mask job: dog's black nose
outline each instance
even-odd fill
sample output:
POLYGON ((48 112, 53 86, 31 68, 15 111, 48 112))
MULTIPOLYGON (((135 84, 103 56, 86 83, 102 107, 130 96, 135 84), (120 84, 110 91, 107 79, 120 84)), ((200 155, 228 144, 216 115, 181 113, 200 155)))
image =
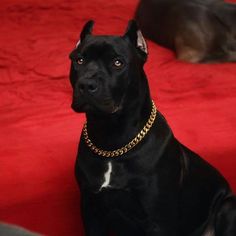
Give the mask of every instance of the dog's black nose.
POLYGON ((96 80, 94 79, 88 79, 80 81, 78 86, 80 93, 84 93, 86 92, 91 94, 96 92, 98 88, 98 85, 96 80))

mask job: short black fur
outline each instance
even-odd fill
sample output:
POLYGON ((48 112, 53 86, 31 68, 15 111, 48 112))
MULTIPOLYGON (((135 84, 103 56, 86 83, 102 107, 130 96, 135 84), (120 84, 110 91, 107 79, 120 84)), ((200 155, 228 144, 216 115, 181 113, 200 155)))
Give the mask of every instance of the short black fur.
MULTIPOLYGON (((222 175, 199 156, 180 143, 176 139, 162 114, 159 111, 153 126, 145 137, 136 147, 120 157, 114 158, 106 158, 96 155, 86 144, 83 136, 81 136, 75 170, 76 176, 81 192, 81 207, 86 236, 106 236, 113 232, 118 236, 236 236, 236 199, 222 175), (106 179, 105 174, 111 168, 109 184, 103 185, 106 179)), ((137 41, 144 43, 142 36, 138 30, 134 21, 131 21, 127 31, 123 36, 95 36, 87 29, 88 34, 84 35, 79 44, 70 54, 71 62, 70 80, 73 88, 73 95, 72 108, 77 112, 86 112, 89 137, 96 146, 106 150, 112 150, 122 147, 137 135, 149 118, 152 106, 147 79, 143 70, 143 66, 147 56, 147 52, 144 45, 137 45, 137 41)))

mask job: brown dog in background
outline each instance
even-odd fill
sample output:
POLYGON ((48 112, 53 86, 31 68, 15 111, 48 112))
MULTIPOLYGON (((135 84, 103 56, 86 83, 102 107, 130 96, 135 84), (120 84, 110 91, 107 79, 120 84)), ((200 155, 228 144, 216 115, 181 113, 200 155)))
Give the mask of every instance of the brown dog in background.
POLYGON ((159 44, 175 51, 178 59, 194 63, 219 62, 236 61, 236 4, 227 3, 222 0, 140 0, 139 4, 136 11, 136 18, 143 35, 159 44))

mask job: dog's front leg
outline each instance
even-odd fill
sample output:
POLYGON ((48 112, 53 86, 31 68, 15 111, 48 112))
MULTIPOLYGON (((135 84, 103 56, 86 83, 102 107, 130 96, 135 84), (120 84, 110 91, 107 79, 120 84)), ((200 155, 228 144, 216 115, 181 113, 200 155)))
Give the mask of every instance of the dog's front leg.
POLYGON ((84 225, 85 233, 86 236, 108 236, 108 230, 106 227, 105 223, 104 216, 101 211, 101 209, 97 208, 97 204, 94 202, 97 200, 95 194, 86 192, 85 191, 81 191, 81 205, 82 217, 84 225))

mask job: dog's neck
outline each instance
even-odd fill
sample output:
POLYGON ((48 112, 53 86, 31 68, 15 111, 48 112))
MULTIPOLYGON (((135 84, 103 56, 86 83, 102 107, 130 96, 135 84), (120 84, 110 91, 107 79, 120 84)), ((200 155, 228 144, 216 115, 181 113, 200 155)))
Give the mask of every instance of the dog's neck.
POLYGON ((142 91, 137 95, 138 99, 134 99, 126 98, 123 104, 122 110, 116 114, 100 116, 90 114, 86 114, 87 120, 87 124, 89 136, 93 143, 97 146, 106 150, 113 150, 121 147, 125 145, 138 134, 145 124, 149 118, 151 113, 152 105, 148 85, 144 90, 142 86, 142 91))

